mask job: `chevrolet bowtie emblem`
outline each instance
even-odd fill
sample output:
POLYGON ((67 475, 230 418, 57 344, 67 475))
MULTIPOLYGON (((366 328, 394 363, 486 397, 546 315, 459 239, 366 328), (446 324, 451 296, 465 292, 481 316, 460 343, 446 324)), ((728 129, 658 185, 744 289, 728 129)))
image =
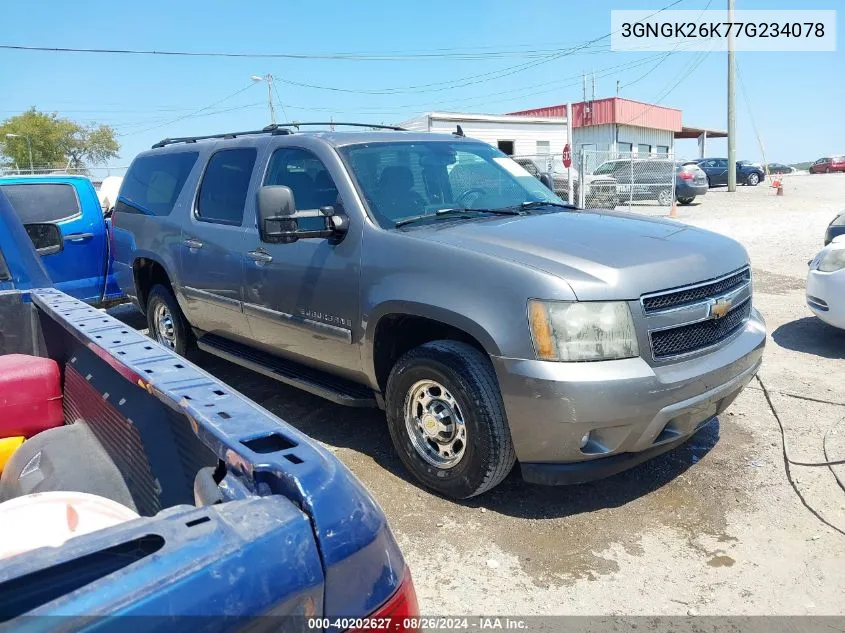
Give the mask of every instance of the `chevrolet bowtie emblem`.
POLYGON ((717 299, 710 307, 710 316, 715 319, 719 319, 725 316, 730 311, 732 304, 732 299, 717 299))

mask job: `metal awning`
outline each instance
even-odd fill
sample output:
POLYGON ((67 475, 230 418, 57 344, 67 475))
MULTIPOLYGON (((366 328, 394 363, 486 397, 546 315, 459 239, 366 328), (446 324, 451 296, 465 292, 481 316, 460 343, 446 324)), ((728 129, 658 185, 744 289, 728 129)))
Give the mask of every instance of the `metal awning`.
POLYGON ((697 139, 706 133, 706 138, 725 138, 728 136, 727 131, 714 129, 690 127, 683 126, 681 130, 674 133, 674 139, 697 139))

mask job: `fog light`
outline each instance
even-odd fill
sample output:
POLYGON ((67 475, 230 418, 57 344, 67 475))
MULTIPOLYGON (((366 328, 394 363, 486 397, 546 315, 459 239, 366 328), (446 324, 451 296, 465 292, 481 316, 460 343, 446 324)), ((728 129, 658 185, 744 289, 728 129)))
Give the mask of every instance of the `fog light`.
POLYGON ((589 443, 590 439, 590 431, 582 436, 580 443, 580 447, 578 448, 583 449, 589 443))

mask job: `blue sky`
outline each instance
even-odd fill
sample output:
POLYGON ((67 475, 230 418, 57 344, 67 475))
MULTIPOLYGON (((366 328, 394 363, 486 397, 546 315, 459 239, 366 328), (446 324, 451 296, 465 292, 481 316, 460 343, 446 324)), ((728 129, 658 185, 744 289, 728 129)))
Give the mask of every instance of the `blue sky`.
MULTIPOLYGON (((394 123, 429 109, 497 113, 581 99, 581 72, 597 72, 597 97, 613 96, 618 79, 622 96, 681 108, 686 125, 726 128, 726 55, 676 52, 655 66, 662 55, 651 51, 632 53, 610 52, 607 39, 581 53, 559 57, 529 57, 531 51, 560 51, 610 32, 610 9, 660 9, 670 0, 604 0, 552 2, 488 0, 405 2, 323 0, 316 2, 146 0, 142 2, 75 2, 71 11, 58 9, 69 4, 34 1, 4 5, 0 38, 2 44, 67 47, 318 54, 322 53, 471 54, 472 60, 446 56, 385 61, 134 56, 0 50, 0 121, 32 106, 80 121, 112 124, 120 135, 121 155, 112 165, 127 165, 134 155, 164 137, 259 128, 269 122, 266 84, 251 82, 250 75, 273 73, 284 110, 277 105, 278 120, 350 120, 394 123), (352 91, 325 90, 295 84, 309 84, 352 91), (360 94, 366 90, 391 94, 360 94)), ((840 43, 837 53, 737 53, 748 100, 769 161, 794 162, 845 150, 845 56, 840 43)), ((747 103, 738 89, 738 158, 762 159, 747 103)), ((816 0, 810 3, 782 0, 736 0, 737 9, 840 9, 842 0, 816 0)), ((703 9, 708 0, 684 0, 673 9, 703 9)), ((678 153, 694 154, 694 141, 678 142, 678 153)), ((713 141, 709 154, 725 154, 724 141, 713 141)), ((712 0, 711 9, 723 8, 726 0, 712 0)), ((844 10, 837 15, 837 30, 842 32, 844 10)))

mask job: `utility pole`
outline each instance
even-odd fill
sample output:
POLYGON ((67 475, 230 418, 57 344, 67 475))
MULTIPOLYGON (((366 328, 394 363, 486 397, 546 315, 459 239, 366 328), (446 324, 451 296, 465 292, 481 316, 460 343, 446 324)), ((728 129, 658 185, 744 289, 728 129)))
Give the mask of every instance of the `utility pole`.
POLYGON ((273 75, 268 73, 265 77, 267 83, 268 89, 268 103, 270 115, 271 124, 275 124, 276 122, 274 105, 273 104, 272 90, 273 88, 273 75))
POLYGON ((586 74, 582 72, 583 86, 583 102, 587 102, 587 81, 586 74))
POLYGON ((596 95, 596 81, 595 72, 593 72, 592 75, 592 100, 595 101, 596 95))
POLYGON ((271 124, 276 124, 275 112, 272 95, 273 93, 273 75, 269 73, 263 76, 255 75, 251 76, 251 79, 255 82, 265 81, 267 83, 268 93, 268 106, 271 124))
MULTIPOLYGON (((733 31, 728 32, 728 48, 727 95, 728 137, 727 141, 728 149, 728 192, 736 192, 736 127, 735 104, 735 56, 733 31)), ((728 22, 734 22, 734 0, 728 0, 728 22)))
POLYGON ((620 82, 618 79, 616 82, 616 95, 619 96, 620 88, 620 82))

